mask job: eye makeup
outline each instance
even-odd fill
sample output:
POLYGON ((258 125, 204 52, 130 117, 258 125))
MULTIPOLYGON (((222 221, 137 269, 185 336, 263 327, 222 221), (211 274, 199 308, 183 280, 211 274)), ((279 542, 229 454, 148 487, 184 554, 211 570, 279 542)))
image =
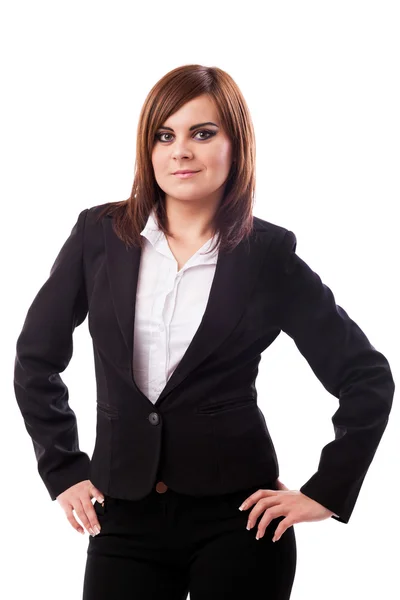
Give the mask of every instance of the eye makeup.
MULTIPOLYGON (((207 140, 216 135, 217 131, 216 131, 204 129, 197 131, 195 135, 197 135, 197 133, 206 133, 209 137, 197 138, 201 140, 199 141, 207 140)), ((159 140, 161 143, 165 143, 171 141, 169 140, 163 140, 162 141, 161 136, 166 135, 172 135, 168 132, 157 132, 155 135, 155 139, 159 140)))

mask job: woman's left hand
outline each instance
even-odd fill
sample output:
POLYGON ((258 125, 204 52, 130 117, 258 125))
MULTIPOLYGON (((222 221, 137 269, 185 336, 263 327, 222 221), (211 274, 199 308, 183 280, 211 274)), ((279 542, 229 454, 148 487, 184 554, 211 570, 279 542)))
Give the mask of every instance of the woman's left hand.
POLYGON ((297 490, 290 490, 281 482, 277 478, 276 483, 279 490, 260 489, 248 497, 241 506, 244 511, 255 505, 249 514, 247 526, 251 529, 255 524, 259 516, 264 512, 264 515, 258 524, 257 539, 260 539, 264 534, 267 527, 272 520, 281 516, 285 516, 276 529, 274 534, 273 541, 278 541, 284 532, 291 526, 301 522, 318 521, 330 518, 332 515, 339 516, 334 513, 319 503, 297 490))

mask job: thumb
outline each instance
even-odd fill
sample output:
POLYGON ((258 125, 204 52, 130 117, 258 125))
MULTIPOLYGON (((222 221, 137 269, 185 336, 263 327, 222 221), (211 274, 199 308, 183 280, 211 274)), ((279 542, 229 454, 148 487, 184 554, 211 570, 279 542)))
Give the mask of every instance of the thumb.
POLYGON ((276 481, 276 483, 278 490, 287 490, 290 489, 286 487, 279 479, 279 477, 276 481))

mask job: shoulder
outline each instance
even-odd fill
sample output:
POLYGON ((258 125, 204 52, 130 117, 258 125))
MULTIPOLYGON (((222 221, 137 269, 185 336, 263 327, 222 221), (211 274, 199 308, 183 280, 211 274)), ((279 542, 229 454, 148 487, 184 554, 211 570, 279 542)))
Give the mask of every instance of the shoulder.
POLYGON ((90 206, 86 208, 80 212, 79 217, 85 216, 84 223, 85 237, 93 235, 97 235, 102 232, 102 224, 106 218, 108 220, 107 210, 115 203, 111 202, 104 203, 90 206))
POLYGON ((85 254, 90 255, 92 251, 96 254, 101 248, 103 246, 104 232, 103 224, 108 218, 105 212, 108 207, 114 203, 107 202, 102 204, 94 205, 85 208, 79 213, 78 222, 81 228, 83 243, 85 254))
POLYGON ((97 204, 99 205, 94 205, 88 208, 87 218, 92 222, 96 222, 102 219, 101 218, 107 218, 108 215, 104 214, 108 208, 112 207, 112 206, 117 203, 111 202, 105 202, 107 203, 97 204))
POLYGON ((285 255, 296 250, 297 240, 295 233, 286 227, 260 218, 253 215, 253 229, 256 233, 257 237, 263 241, 269 246, 271 242, 275 250, 285 255))

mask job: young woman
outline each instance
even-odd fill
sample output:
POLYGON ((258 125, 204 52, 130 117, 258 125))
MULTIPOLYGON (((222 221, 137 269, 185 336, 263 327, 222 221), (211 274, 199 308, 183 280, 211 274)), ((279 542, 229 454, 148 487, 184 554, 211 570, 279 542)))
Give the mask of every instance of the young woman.
POLYGON ((336 302, 332 292, 296 253, 296 236, 292 231, 252 215, 255 180, 255 145, 253 127, 246 102, 232 78, 220 69, 188 64, 166 74, 150 91, 141 112, 137 138, 136 171, 131 196, 125 201, 84 208, 54 263, 49 276, 31 305, 17 343, 14 390, 35 449, 39 472, 53 500, 57 499, 75 529, 90 532, 83 596, 84 600, 185 599, 190 591, 191 600, 262 598, 281 600, 290 598, 296 567, 295 523, 332 518, 347 524, 388 420, 395 386, 387 359, 373 347, 359 327, 336 302), (256 377, 261 354, 283 331, 290 335, 324 387, 340 401, 333 419, 336 439, 323 448, 318 470, 299 490, 290 490, 279 481, 278 461, 263 413, 257 405, 256 377), (97 423, 95 447, 91 458, 79 449, 76 417, 68 403, 68 390, 60 376, 72 357, 72 334, 87 316, 93 343, 97 389, 97 423))

